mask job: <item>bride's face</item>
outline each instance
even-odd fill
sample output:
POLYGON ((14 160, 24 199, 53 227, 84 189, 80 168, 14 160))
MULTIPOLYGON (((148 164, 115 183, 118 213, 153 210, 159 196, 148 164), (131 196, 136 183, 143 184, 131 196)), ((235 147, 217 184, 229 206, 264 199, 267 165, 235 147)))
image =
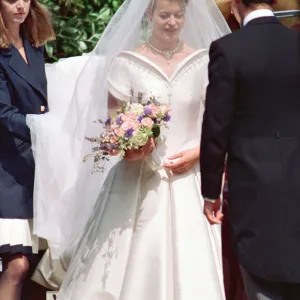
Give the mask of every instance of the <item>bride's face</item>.
POLYGON ((170 41, 177 40, 181 30, 184 24, 185 18, 185 0, 156 0, 153 9, 152 13, 150 17, 153 25, 153 35, 158 37, 166 41, 170 41))

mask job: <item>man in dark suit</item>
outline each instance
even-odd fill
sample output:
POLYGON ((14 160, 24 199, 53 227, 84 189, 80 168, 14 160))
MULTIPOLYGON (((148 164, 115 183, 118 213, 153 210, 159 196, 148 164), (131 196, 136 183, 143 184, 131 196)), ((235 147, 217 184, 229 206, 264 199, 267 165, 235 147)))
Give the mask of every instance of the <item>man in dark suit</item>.
POLYGON ((282 26, 272 13, 273 0, 234 0, 243 23, 242 29, 212 43, 210 50, 209 82, 202 133, 200 162, 202 182, 202 195, 206 201, 204 211, 211 224, 220 224, 222 220, 220 197, 225 158, 228 164, 229 215, 232 246, 240 263, 249 300, 259 299, 282 300, 300 300, 300 74, 299 33, 282 26))

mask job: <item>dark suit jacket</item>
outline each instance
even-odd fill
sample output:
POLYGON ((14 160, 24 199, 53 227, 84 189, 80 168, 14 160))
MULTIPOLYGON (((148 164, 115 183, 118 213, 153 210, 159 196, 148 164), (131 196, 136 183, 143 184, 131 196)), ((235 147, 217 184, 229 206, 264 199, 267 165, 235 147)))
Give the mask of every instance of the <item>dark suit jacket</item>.
POLYGON ((34 162, 31 149, 30 132, 25 119, 27 114, 41 114, 44 106, 47 112, 47 88, 43 52, 43 48, 33 48, 25 38, 24 45, 27 56, 28 66, 25 62, 17 49, 13 46, 9 49, 0 49, 0 218, 18 218, 25 219, 33 217, 33 204, 34 162))
POLYGON ((225 157, 228 153, 229 214, 232 244, 240 262, 250 273, 271 281, 300 282, 300 79, 299 34, 281 25, 275 17, 265 17, 253 20, 241 30, 212 43, 210 51, 209 82, 203 126, 200 157, 203 196, 214 199, 220 196, 225 157))

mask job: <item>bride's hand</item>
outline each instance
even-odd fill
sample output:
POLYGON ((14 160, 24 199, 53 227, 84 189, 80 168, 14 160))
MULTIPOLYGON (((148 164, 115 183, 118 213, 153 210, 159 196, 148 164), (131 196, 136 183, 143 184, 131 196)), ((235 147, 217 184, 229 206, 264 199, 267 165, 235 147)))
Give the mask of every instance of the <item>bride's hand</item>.
POLYGON ((127 150, 125 155, 124 158, 125 159, 128 161, 134 161, 142 159, 146 157, 152 153, 155 147, 155 143, 154 138, 149 138, 147 144, 139 149, 137 149, 127 150))
POLYGON ((196 147, 198 148, 195 148, 183 151, 168 158, 171 161, 164 163, 164 167, 170 170, 174 174, 182 174, 193 168, 198 161, 200 156, 200 147, 196 147), (172 160, 176 160, 177 161, 172 162, 172 160))

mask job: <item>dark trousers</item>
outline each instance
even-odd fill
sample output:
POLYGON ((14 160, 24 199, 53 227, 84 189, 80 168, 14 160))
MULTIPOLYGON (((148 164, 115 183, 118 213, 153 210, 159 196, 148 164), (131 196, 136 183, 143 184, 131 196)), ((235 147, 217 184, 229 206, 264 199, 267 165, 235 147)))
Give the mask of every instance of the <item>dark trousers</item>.
POLYGON ((248 300, 300 300, 300 283, 280 283, 267 281, 263 279, 257 277, 249 273, 245 268, 241 267, 242 274, 244 282, 244 285, 246 292, 248 300))

